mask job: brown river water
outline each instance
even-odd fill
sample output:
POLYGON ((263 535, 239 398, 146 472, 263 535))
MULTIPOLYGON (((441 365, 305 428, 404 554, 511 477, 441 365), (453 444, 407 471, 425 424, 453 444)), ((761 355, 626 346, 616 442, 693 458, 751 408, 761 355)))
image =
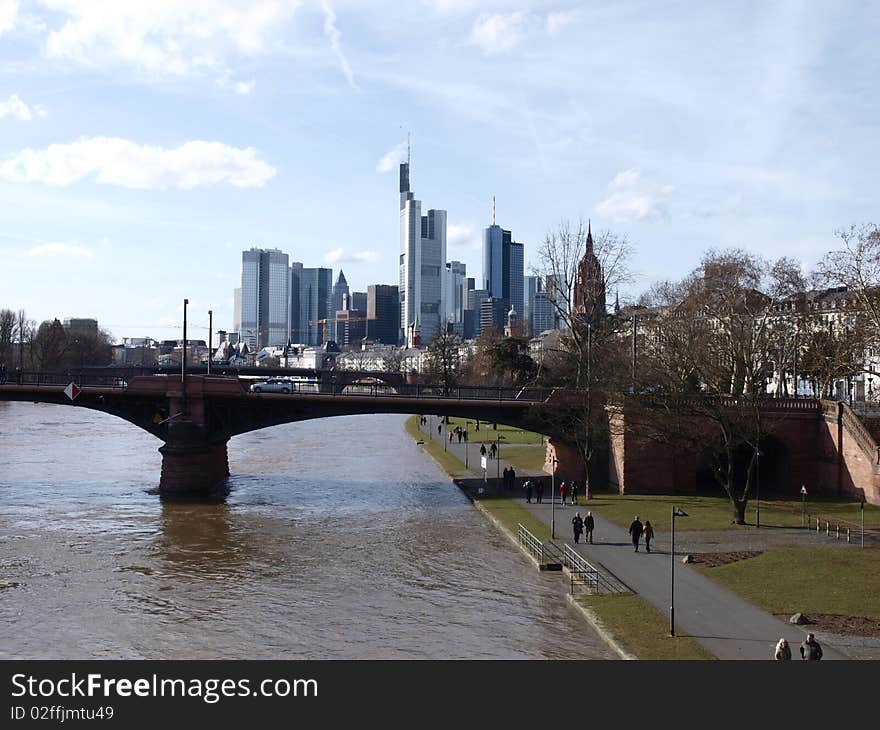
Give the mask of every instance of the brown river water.
POLYGON ((121 420, 85 409, 51 405, 0 403, 0 658, 65 659, 179 659, 508 658, 597 659, 614 657, 601 640, 566 604, 561 576, 540 574, 474 507, 403 431, 403 416, 385 415, 334 418, 276 427, 236 437, 229 442, 230 494, 223 504, 169 504, 155 494, 161 461, 158 440, 121 420))

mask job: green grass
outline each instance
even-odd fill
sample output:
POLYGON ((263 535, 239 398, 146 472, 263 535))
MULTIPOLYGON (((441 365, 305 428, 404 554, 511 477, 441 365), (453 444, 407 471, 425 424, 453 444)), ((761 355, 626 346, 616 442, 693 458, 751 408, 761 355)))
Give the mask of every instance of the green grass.
POLYGON ((453 478, 470 476, 463 463, 450 452, 444 450, 443 446, 423 433, 419 428, 419 417, 414 415, 407 419, 404 427, 407 434, 417 441, 422 441, 422 448, 437 461, 440 466, 453 478))
POLYGON ((519 445, 502 445, 499 454, 502 460, 508 462, 517 470, 538 471, 542 470, 545 462, 546 448, 541 444, 521 444, 519 445))
MULTIPOLYGON (((676 530, 755 529, 755 501, 750 499, 746 511, 746 521, 751 525, 739 526, 732 524, 733 516, 732 508, 726 495, 621 495, 602 493, 595 494, 589 503, 591 508, 605 518, 622 526, 628 526, 636 514, 643 522, 648 518, 656 530, 670 530, 672 506, 679 506, 689 517, 676 519, 676 530)), ((800 527, 802 523, 800 498, 762 498, 760 505, 761 529, 776 527, 800 527)), ((859 503, 846 499, 813 497, 807 504, 807 512, 847 520, 857 526, 859 519, 859 503)), ((865 513, 865 527, 880 527, 880 508, 866 504, 865 513)))
POLYGON ((642 660, 710 660, 715 658, 693 639, 684 635, 668 636, 668 619, 637 595, 582 595, 575 600, 594 611, 615 641, 630 653, 642 660))
POLYGON ((880 619, 880 573, 877 569, 880 552, 879 548, 859 548, 822 547, 818 548, 776 548, 767 550, 757 557, 713 568, 697 567, 706 575, 733 590, 748 600, 772 613, 788 615, 801 611, 807 615, 819 613, 880 619))
POLYGON ((476 420, 472 419, 465 419, 457 417, 450 417, 448 429, 453 430, 457 425, 463 428, 467 425, 470 441, 494 441, 499 434, 503 436, 502 442, 517 443, 527 443, 538 444, 542 443, 545 437, 541 434, 497 423, 497 428, 492 428, 492 422, 480 420, 480 431, 475 431, 476 420))

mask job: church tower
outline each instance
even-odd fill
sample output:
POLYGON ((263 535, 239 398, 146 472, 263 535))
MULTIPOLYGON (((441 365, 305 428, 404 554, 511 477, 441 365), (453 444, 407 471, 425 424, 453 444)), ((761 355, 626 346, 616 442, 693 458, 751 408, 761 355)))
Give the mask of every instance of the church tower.
POLYGON ((588 232, 586 242, 586 251, 579 265, 574 288, 574 311, 583 321, 594 323, 607 316, 605 283, 600 263, 595 255, 590 222, 588 222, 588 232))

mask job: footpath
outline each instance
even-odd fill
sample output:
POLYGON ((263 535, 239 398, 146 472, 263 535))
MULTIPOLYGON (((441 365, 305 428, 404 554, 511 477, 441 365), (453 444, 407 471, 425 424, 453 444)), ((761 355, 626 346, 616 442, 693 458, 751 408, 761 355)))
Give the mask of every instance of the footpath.
MULTIPOLYGON (((738 659, 761 660, 772 659, 775 645, 784 636, 792 647, 793 659, 799 659, 799 647, 806 636, 806 630, 782 620, 757 607, 680 561, 688 551, 682 538, 687 534, 676 531, 675 570, 675 631, 688 635, 719 659, 738 659)), ((592 544, 574 544, 571 521, 578 510, 583 517, 590 508, 582 495, 578 498, 581 506, 561 505, 557 497, 555 507, 556 545, 568 544, 603 573, 610 573, 669 619, 671 575, 670 539, 668 533, 656 532, 650 555, 644 551, 644 542, 635 553, 627 530, 603 518, 593 510, 595 527, 592 544)), ((547 481, 542 504, 526 503, 522 489, 511 496, 522 499, 522 506, 549 527, 554 509, 550 497, 550 478, 545 472, 517 470, 517 483, 521 485, 523 477, 538 476, 547 481)), ((464 463, 467 448, 469 469, 474 475, 483 476, 479 451, 481 442, 472 437, 470 444, 447 441, 445 448, 464 463)), ((499 485, 495 475, 511 465, 503 460, 487 459, 487 490, 496 490, 499 485)), ((823 648, 823 660, 837 660, 850 658, 817 636, 823 648)), ((435 441, 441 438, 436 431, 439 418, 430 418, 428 426, 435 441)))

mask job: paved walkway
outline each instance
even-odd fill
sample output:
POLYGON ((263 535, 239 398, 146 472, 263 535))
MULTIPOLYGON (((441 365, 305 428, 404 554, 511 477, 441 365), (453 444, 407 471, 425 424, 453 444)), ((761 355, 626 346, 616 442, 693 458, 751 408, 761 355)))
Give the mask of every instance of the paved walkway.
MULTIPOLYGON (((802 628, 788 623, 757 607, 679 561, 690 547, 683 538, 688 533, 676 533, 675 614, 677 630, 692 637, 719 659, 772 659, 776 643, 780 637, 787 637, 795 659, 807 632, 802 628)), ((670 609, 671 563, 669 535, 657 532, 650 554, 645 553, 643 544, 635 553, 626 529, 604 519, 595 513, 594 544, 574 546, 570 522, 577 510, 584 516, 589 507, 562 506, 557 502, 555 509, 557 543, 568 543, 599 569, 609 571, 667 617, 670 609)), ((522 493, 524 507, 549 527, 554 506, 550 502, 549 478, 542 472, 526 472, 519 470, 516 481, 530 474, 540 475, 548 481, 543 504, 527 504, 522 493)), ((468 460, 472 472, 481 476, 479 445, 472 432, 468 460)), ((493 482, 497 470, 503 471, 510 464, 489 459, 488 465, 489 488, 497 488, 497 482, 493 482)), ((823 642, 824 659, 846 659, 850 657, 823 642)), ((447 449, 465 461, 465 445, 446 441, 447 449)), ((428 427, 436 441, 439 418, 430 416, 428 427)), ((485 434, 490 437, 493 433, 490 428, 485 434)))

